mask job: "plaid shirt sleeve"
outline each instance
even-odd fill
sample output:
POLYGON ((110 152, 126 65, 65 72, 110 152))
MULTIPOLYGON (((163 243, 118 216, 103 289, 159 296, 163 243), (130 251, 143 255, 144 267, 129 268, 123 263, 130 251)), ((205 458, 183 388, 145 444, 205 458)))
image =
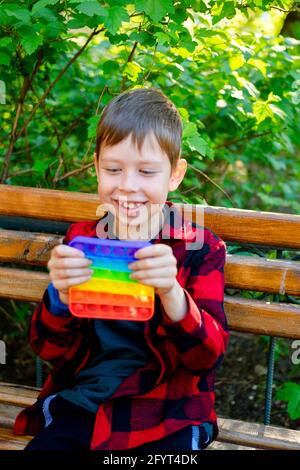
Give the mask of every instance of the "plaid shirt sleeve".
MULTIPOLYGON (((42 301, 38 305, 33 315, 29 329, 28 336, 29 342, 34 352, 44 360, 53 361, 65 356, 71 356, 79 346, 84 336, 83 330, 87 320, 77 318, 71 315, 59 316, 52 313, 51 311, 49 294, 47 289, 44 293, 42 301)), ((62 243, 69 243, 70 235, 75 226, 71 226, 68 231, 62 243)))
POLYGON ((178 362, 182 363, 187 368, 195 372, 205 369, 210 369, 218 365, 223 357, 228 341, 228 329, 223 305, 224 299, 224 268, 226 253, 225 243, 210 232, 209 251, 203 258, 201 251, 195 253, 194 259, 187 279, 183 281, 179 272, 178 279, 185 292, 188 308, 186 315, 181 321, 175 323, 171 321, 162 307, 163 317, 161 335, 166 337, 172 344, 172 351, 176 353, 178 362))

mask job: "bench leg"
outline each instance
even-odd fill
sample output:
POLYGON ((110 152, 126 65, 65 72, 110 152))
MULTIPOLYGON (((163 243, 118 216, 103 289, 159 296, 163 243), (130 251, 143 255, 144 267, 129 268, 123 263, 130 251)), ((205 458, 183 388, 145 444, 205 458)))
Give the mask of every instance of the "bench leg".
POLYGON ((270 420, 272 404, 272 390, 274 370, 275 358, 275 352, 276 338, 270 336, 269 341, 269 345, 267 363, 267 375, 266 380, 265 399, 264 425, 270 425, 270 420))

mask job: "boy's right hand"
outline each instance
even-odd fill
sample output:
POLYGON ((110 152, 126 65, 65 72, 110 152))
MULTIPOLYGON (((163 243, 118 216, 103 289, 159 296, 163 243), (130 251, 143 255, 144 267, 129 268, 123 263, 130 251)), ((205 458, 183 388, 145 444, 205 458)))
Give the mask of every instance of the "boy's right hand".
POLYGON ((63 244, 55 246, 51 252, 50 260, 48 261, 47 266, 51 280, 54 286, 58 291, 61 302, 68 305, 69 301, 69 287, 77 285, 87 281, 90 279, 92 271, 89 267, 92 263, 92 261, 86 258, 83 252, 72 247, 63 244))

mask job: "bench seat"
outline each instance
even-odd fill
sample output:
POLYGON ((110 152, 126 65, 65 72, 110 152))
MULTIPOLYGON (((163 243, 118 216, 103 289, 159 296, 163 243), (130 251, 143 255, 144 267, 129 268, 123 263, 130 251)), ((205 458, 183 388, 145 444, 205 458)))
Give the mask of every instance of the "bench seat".
MULTIPOLYGON (((285 450, 300 450, 300 431, 293 430, 274 426, 267 426, 256 423, 252 423, 224 418, 218 418, 219 430, 219 435, 216 441, 208 448, 211 450, 242 450, 265 449, 272 450, 276 449, 285 450)), ((30 440, 32 436, 14 436, 12 430, 14 419, 18 412, 24 407, 33 404, 38 394, 38 389, 33 387, 28 387, 5 383, 0 383, 0 450, 22 450, 30 440)))

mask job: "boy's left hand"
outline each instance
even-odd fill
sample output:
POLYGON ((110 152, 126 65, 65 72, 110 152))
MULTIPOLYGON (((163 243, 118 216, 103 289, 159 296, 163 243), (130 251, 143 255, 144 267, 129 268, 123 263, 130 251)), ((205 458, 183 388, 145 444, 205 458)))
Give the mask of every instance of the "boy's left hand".
POLYGON ((170 246, 163 244, 153 244, 155 245, 148 246, 139 250, 135 253, 135 257, 140 259, 129 264, 129 268, 135 272, 131 273, 131 278, 136 280, 141 283, 155 287, 155 293, 161 296, 169 293, 176 284, 177 266, 177 261, 170 246))

